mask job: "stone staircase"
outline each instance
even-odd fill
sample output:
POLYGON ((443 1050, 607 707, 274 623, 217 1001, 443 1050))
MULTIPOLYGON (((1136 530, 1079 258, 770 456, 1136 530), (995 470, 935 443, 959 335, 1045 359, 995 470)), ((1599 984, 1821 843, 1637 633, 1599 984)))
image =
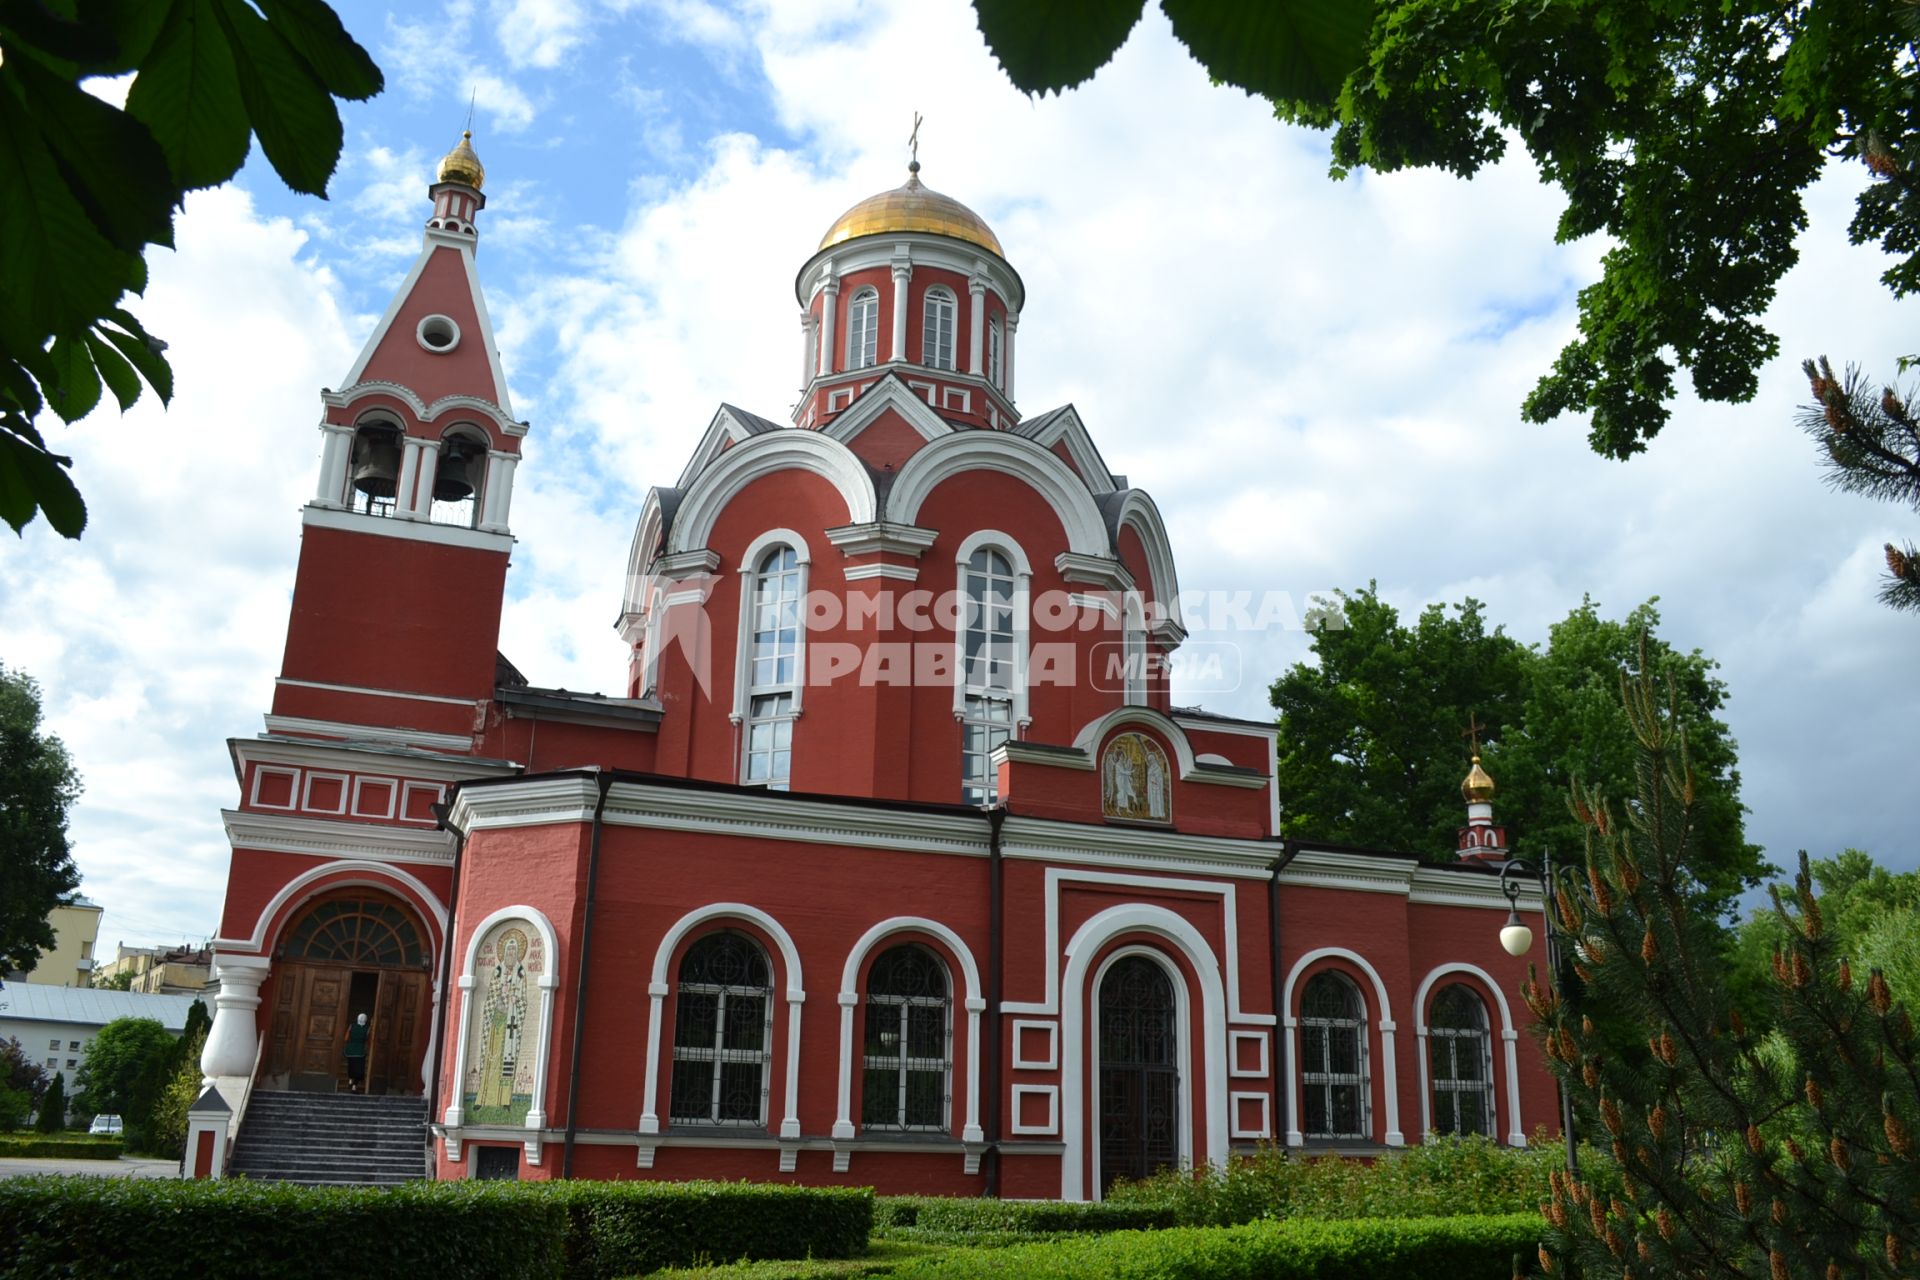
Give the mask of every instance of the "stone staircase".
POLYGON ((424 1098, 258 1091, 251 1098, 229 1164, 228 1174, 311 1185, 393 1186, 428 1176, 426 1102, 424 1098))

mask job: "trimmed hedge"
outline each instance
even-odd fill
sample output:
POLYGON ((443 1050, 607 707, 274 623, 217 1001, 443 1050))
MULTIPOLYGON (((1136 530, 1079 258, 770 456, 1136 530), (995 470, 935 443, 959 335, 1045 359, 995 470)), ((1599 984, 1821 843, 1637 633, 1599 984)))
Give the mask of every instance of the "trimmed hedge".
POLYGON ((309 1188, 240 1179, 205 1181, 32 1177, 0 1183, 0 1280, 59 1275, 172 1279, 269 1274, 294 1280, 431 1274, 598 1280, 711 1261, 846 1257, 865 1249, 872 1218, 872 1191, 737 1183, 572 1182, 528 1183, 473 1181, 410 1184, 397 1188, 309 1188))
POLYGON ((344 1276, 485 1275, 510 1280, 559 1277, 567 1229, 566 1207, 556 1198, 525 1194, 517 1185, 492 1182, 413 1184, 391 1190, 366 1188, 316 1189, 241 1180, 112 1179, 81 1176, 24 1178, 0 1183, 0 1280, 64 1276, 177 1280, 269 1274, 287 1280, 337 1280, 344 1276))
POLYGON ((907 1263, 892 1273, 901 1280, 975 1280, 980 1277, 1019 1277, 1026 1280, 1326 1280, 1336 1277, 1364 1276, 1371 1280, 1510 1280, 1516 1255, 1530 1265, 1544 1224, 1536 1213, 1491 1217, 1272 1221, 1237 1227, 1191 1228, 1072 1237, 1049 1243, 994 1249, 966 1249, 907 1263))
POLYGON ((874 1197, 871 1189, 821 1188, 776 1184, 701 1182, 670 1183, 634 1181, 527 1184, 530 1189, 564 1206, 569 1220, 565 1274, 602 1280, 660 1269, 749 1260, 852 1257, 866 1248, 874 1216, 874 1197))
POLYGON ((117 1160, 123 1151, 122 1141, 75 1136, 66 1137, 36 1135, 32 1136, 0 1136, 0 1156, 15 1158, 47 1158, 117 1160))
POLYGON ((884 1197, 876 1203, 874 1219, 876 1227, 917 1228, 952 1235, 991 1233, 1094 1233, 1133 1229, 1158 1229, 1178 1225, 1176 1210, 1170 1205, 1144 1202, 1140 1203, 1032 1201, 930 1196, 884 1197))

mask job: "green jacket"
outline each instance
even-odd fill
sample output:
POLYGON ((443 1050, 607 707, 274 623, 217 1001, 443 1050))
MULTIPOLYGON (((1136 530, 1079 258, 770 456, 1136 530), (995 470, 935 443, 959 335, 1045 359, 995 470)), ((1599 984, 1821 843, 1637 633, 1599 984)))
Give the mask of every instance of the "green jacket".
POLYGON ((356 1022, 349 1027, 344 1056, 351 1058, 363 1058, 367 1056, 370 1025, 356 1022))

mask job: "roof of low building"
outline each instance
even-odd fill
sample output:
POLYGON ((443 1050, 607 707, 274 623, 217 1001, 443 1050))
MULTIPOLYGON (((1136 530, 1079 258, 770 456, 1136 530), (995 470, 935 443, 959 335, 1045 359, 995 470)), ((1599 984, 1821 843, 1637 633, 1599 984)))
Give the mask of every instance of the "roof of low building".
POLYGON ((12 981, 0 986, 0 1021, 11 1020, 72 1023, 79 1025, 101 1026, 120 1018, 152 1018, 174 1033, 184 1029, 190 1008, 198 997, 181 995, 159 995, 12 981))

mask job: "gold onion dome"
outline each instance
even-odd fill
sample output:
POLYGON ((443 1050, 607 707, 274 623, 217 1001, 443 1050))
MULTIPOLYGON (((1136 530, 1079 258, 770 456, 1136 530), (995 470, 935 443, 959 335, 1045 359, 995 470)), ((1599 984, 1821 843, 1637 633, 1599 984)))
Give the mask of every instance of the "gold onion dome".
POLYGON ((484 167, 470 144, 471 131, 464 131, 460 142, 439 162, 437 179, 441 182, 458 182, 478 190, 483 187, 485 175, 484 167))
POLYGON ((976 245, 1004 258, 999 240, 983 220, 960 202, 923 186, 918 177, 918 161, 909 165, 909 179, 902 186, 864 199, 841 215, 822 238, 818 249, 823 251, 839 243, 867 236, 914 232, 942 235, 976 245))
POLYGON ((1481 766, 1480 758, 1477 754, 1472 757, 1472 767, 1461 787, 1463 798, 1470 803, 1491 801, 1495 791, 1494 781, 1481 766))

